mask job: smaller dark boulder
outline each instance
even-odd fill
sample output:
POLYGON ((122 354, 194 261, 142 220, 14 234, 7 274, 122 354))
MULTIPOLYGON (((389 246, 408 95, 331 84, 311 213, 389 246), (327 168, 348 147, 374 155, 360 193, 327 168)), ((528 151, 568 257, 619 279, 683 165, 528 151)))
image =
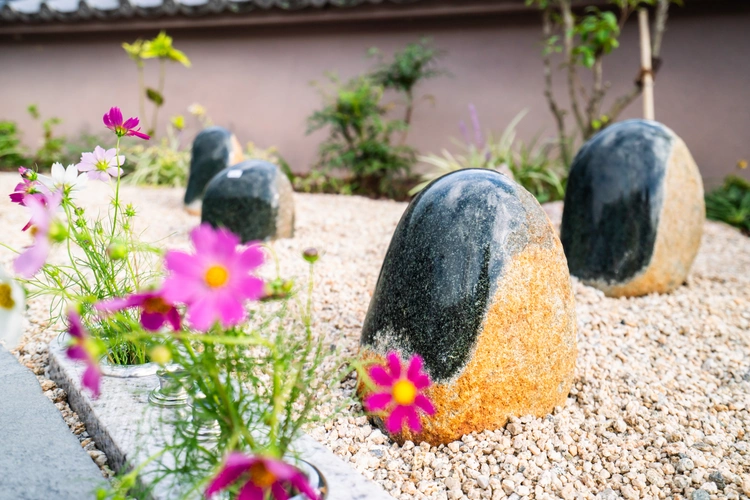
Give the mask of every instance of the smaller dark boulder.
POLYGON ((189 178, 184 199, 186 210, 193 215, 200 215, 201 209, 201 201, 208 182, 219 172, 231 166, 241 162, 244 158, 241 146, 236 137, 228 130, 222 127, 214 126, 201 131, 195 138, 192 148, 189 178))
POLYGON ((243 242, 293 237, 294 226, 294 208, 292 194, 292 187, 288 179, 276 165, 262 160, 248 160, 220 172, 211 180, 206 188, 203 201, 202 222, 210 223, 214 227, 225 227, 239 236, 243 242))

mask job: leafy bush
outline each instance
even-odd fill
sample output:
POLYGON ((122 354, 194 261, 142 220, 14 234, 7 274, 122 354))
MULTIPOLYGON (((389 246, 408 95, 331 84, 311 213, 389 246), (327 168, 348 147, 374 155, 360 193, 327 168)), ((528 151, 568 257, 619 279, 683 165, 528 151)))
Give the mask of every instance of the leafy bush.
POLYGON ((331 132, 328 138, 320 147, 320 158, 316 166, 327 173, 333 170, 347 170, 353 175, 352 183, 355 190, 372 190, 379 193, 392 193, 392 180, 398 176, 408 176, 415 161, 415 151, 408 146, 392 144, 393 133, 405 129, 405 123, 399 120, 390 120, 386 118, 386 109, 381 103, 384 88, 374 83, 369 77, 358 77, 345 84, 340 84, 336 79, 332 78, 335 88, 333 95, 325 95, 326 102, 322 110, 316 111, 308 120, 308 133, 327 128, 331 132))
POLYGON ((180 149, 178 139, 171 127, 168 132, 168 137, 164 138, 159 142, 149 146, 138 144, 129 148, 127 152, 131 163, 126 163, 127 172, 133 170, 127 178, 127 183, 143 185, 160 185, 174 187, 184 187, 187 183, 190 161, 190 151, 180 149))
POLYGON ((705 196, 707 218, 724 222, 738 228, 747 235, 750 236, 750 182, 736 175, 730 175, 725 180, 723 185, 705 196))
POLYGON ((16 123, 11 121, 0 121, 0 170, 14 170, 21 166, 27 164, 29 160, 26 155, 26 149, 21 145, 20 138, 20 133, 16 123))
POLYGON ((460 125, 464 141, 455 141, 463 151, 458 154, 453 154, 446 150, 442 150, 442 156, 436 155, 421 156, 418 160, 436 168, 422 175, 422 183, 416 186, 410 193, 417 193, 434 180, 453 171, 469 168, 478 168, 493 169, 510 176, 535 196, 542 203, 564 199, 567 172, 563 164, 554 157, 552 144, 548 142, 539 142, 537 138, 527 144, 517 140, 515 128, 526 113, 525 109, 513 118, 499 138, 495 139, 490 135, 485 139, 483 135, 476 110, 473 105, 469 106, 473 131, 471 136, 463 121, 460 125))
POLYGON ((381 63, 370 74, 373 81, 385 89, 391 89, 403 94, 405 101, 405 112, 404 123, 408 126, 403 130, 402 143, 405 142, 407 133, 412 120, 415 101, 414 88, 423 81, 446 73, 436 67, 439 60, 444 54, 444 52, 432 47, 429 39, 423 39, 418 43, 409 44, 401 51, 395 53, 391 62, 384 61, 381 52, 376 48, 370 49, 370 55, 379 57, 381 63))

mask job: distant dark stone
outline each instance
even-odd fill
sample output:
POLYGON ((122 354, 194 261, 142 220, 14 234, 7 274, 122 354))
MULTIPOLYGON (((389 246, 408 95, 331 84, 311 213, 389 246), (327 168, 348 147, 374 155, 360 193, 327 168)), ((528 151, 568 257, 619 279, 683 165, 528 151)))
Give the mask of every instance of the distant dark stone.
POLYGON ((415 353, 424 357, 426 370, 435 382, 430 394, 437 407, 437 414, 423 422, 425 430, 416 438, 434 443, 447 443, 469 432, 502 428, 510 415, 543 415, 565 401, 573 376, 576 353, 576 322, 569 277, 562 247, 546 215, 532 195, 504 175, 493 171, 476 169, 454 172, 433 182, 412 201, 393 235, 365 321, 361 341, 364 355, 381 359, 393 349, 405 358, 415 353))
POLYGON ((696 165, 683 141, 668 128, 656 122, 641 120, 629 120, 609 126, 584 145, 574 159, 568 182, 561 229, 561 236, 571 274, 612 296, 631 296, 667 292, 683 284, 699 247, 705 215, 702 180, 696 165))
POLYGON ((219 172, 242 161, 243 157, 242 148, 234 135, 224 127, 214 126, 201 131, 196 137, 193 143, 191 157, 190 172, 184 200, 186 208, 189 212, 195 215, 200 215, 202 198, 208 182, 219 172))
POLYGON ((294 228, 294 210, 291 185, 288 179, 276 165, 260 160, 247 160, 219 173, 211 180, 206 188, 203 203, 202 222, 207 222, 216 227, 225 227, 241 237, 243 242, 292 237, 294 228))

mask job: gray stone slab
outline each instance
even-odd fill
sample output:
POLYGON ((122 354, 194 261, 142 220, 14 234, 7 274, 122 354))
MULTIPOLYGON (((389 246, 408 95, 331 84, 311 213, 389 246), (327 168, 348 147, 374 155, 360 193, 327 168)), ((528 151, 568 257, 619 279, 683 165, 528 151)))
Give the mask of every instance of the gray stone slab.
POLYGON ((15 357, 0 347, 0 500, 37 500, 41 499, 74 500, 93 498, 95 490, 104 484, 100 470, 81 446, 78 440, 70 431, 57 408, 44 394, 35 376, 26 368, 20 365, 15 357))
MULTIPOLYGON (((80 379, 85 368, 82 364, 73 362, 65 356, 62 338, 51 342, 49 350, 50 361, 49 376, 68 393, 69 404, 78 414, 97 444, 107 455, 111 466, 117 470, 126 464, 137 466, 162 450, 169 428, 160 417, 162 410, 149 404, 148 397, 151 390, 158 386, 158 378, 154 375, 132 378, 103 377, 100 398, 92 401, 90 393, 81 390, 80 379)), ((388 500, 393 499, 379 485, 367 479, 325 447, 310 437, 305 435, 293 444, 294 451, 318 468, 326 478, 330 490, 327 500, 388 500)), ((163 481, 154 486, 153 495, 158 500, 175 498, 170 485, 163 481)), ((156 465, 152 462, 143 469, 141 476, 142 482, 147 483, 156 465)))

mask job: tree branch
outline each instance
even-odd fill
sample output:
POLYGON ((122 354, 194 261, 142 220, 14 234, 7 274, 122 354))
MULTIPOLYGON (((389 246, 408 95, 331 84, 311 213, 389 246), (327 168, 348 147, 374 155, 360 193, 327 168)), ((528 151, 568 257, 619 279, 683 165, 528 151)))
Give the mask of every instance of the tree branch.
POLYGON ((564 40, 565 62, 567 66, 567 75, 569 96, 574 116, 579 129, 583 135, 586 128, 579 105, 575 88, 576 74, 575 57, 573 53, 573 31, 575 24, 571 4, 571 0, 559 0, 563 20, 564 40))
POLYGON ((654 34, 652 44, 652 57, 659 59, 663 35, 666 29, 666 23, 668 18, 669 0, 658 0, 654 23, 654 34))
MULTIPOLYGON (((559 145, 562 159, 566 167, 570 165, 570 153, 568 146, 565 125, 564 112, 559 107, 554 97, 553 88, 550 51, 545 51, 543 59, 544 67, 545 89, 544 93, 551 111, 555 119, 558 130, 559 145)), ((550 8, 548 6, 543 13, 543 32, 545 41, 551 37, 552 33, 552 25, 550 8)))

